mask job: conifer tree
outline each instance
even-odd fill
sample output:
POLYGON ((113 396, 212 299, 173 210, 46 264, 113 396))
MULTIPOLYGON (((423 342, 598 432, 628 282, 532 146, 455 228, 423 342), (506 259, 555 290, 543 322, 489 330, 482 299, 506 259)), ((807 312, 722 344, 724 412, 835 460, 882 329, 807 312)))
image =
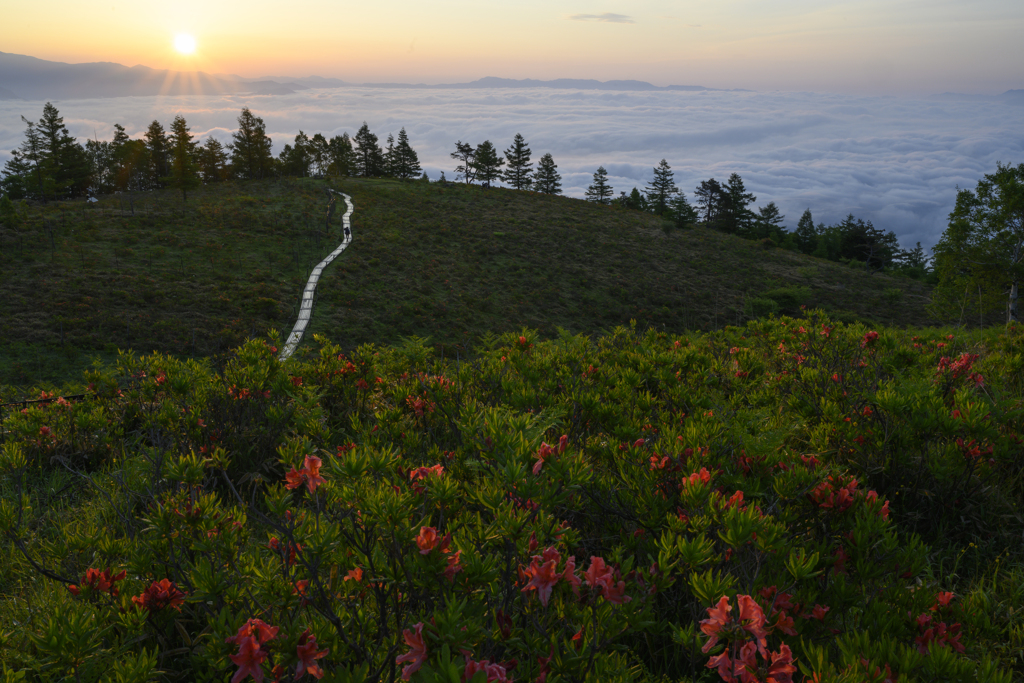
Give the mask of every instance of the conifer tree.
POLYGON ((387 146, 384 151, 384 171, 383 175, 387 177, 396 177, 397 164, 394 135, 389 132, 387 140, 387 146))
POLYGON ((561 194, 561 177, 557 170, 557 167, 550 152, 543 155, 538 164, 538 168, 535 174, 534 179, 533 189, 538 192, 551 195, 556 195, 561 194))
POLYGON ((328 171, 333 174, 338 176, 347 177, 351 176, 357 172, 356 156, 350 139, 347 133, 344 133, 340 136, 335 136, 328 142, 329 158, 329 164, 328 171))
POLYGON ((451 158, 461 162, 455 169, 456 175, 456 179, 463 179, 467 184, 471 184, 475 177, 475 149, 468 143, 463 143, 460 139, 456 144, 456 151, 450 154, 451 158))
POLYGON ((329 145, 327 140, 323 134, 318 132, 310 139, 308 151, 310 156, 311 169, 312 174, 318 177, 322 177, 326 175, 329 164, 329 145))
POLYGON ((601 165, 595 173, 593 177, 594 182, 588 188, 585 194, 587 200, 606 205, 610 203, 610 199, 613 195, 613 188, 607 184, 607 170, 601 165))
POLYGON ((724 201, 724 191, 720 183, 713 178, 702 181, 695 190, 696 204, 700 218, 706 227, 716 227, 721 209, 724 201))
POLYGON ((690 205, 683 192, 678 192, 673 198, 669 200, 669 210, 668 214, 673 220, 677 228, 689 228, 694 226, 698 221, 698 215, 696 209, 690 205))
POLYGON ((531 151, 522 135, 517 133, 510 148, 504 151, 507 165, 502 177, 502 181, 514 189, 520 190, 529 189, 532 179, 532 172, 531 151))
POLYGON ((385 174, 385 160, 384 155, 378 143, 378 137, 371 132, 365 120, 353 139, 357 174, 363 177, 377 177, 385 174))
POLYGON ((815 251, 818 240, 818 234, 814 224, 812 214, 809 208, 803 212, 794 234, 797 247, 802 253, 811 254, 815 251))
POLYGON ((21 116, 26 126, 25 139, 18 149, 12 151, 12 158, 5 163, 2 182, 0 188, 13 199, 44 197, 46 190, 43 165, 44 149, 41 135, 36 127, 36 123, 21 116))
POLYGON ((196 160, 196 145, 185 120, 181 115, 177 115, 172 122, 169 139, 170 166, 169 185, 182 191, 183 201, 187 201, 187 190, 200 186, 201 182, 198 174, 199 170, 196 160))
POLYGON ((149 126, 143 138, 146 144, 152 185, 162 186, 166 178, 170 176, 170 158, 168 137, 162 125, 158 120, 153 120, 149 126))
POLYGON ((755 215, 748 207, 756 200, 756 196, 747 192, 741 177, 737 173, 732 173, 723 189, 725 193, 723 209, 719 229, 732 234, 748 234, 753 224, 755 215))
POLYGON ((43 114, 36 127, 41 137, 43 148, 42 162, 44 181, 44 185, 49 181, 48 191, 44 191, 44 198, 56 198, 64 196, 76 196, 85 192, 89 185, 91 171, 87 152, 69 133, 56 107, 48 102, 44 105, 43 114))
POLYGON ((203 181, 207 183, 223 181, 227 178, 227 167, 228 155, 223 144, 217 139, 213 137, 208 137, 204 145, 198 149, 198 160, 200 171, 203 181))
POLYGON ((235 175, 241 178, 252 179, 260 179, 269 175, 273 167, 272 146, 272 141, 266 134, 265 124, 262 118, 255 116, 246 106, 238 118, 239 129, 233 134, 233 143, 229 146, 232 151, 231 160, 232 169, 235 175))
POLYGON ((496 149, 493 144, 488 139, 477 146, 474 155, 474 165, 476 178, 482 182, 490 184, 499 179, 501 174, 500 168, 505 162, 504 158, 498 154, 496 149))
POLYGON ((755 237, 760 238, 768 237, 780 243, 785 236, 786 230, 782 224, 785 218, 781 213, 774 201, 770 201, 766 206, 759 208, 757 216, 755 220, 755 237))
POLYGON ((422 173, 422 169, 419 163, 417 154, 410 145, 408 135, 404 127, 399 132, 396 146, 394 151, 395 165, 394 173, 395 177, 403 179, 412 179, 418 177, 422 173))
POLYGON ((294 139, 294 145, 286 144, 279 157, 281 171, 286 175, 301 177, 308 177, 312 160, 312 155, 310 149, 310 139, 301 129, 294 139))
POLYGON ((646 187, 647 202, 649 209, 654 213, 660 215, 668 211, 670 199, 679 190, 674 182, 674 175, 666 160, 662 159, 658 166, 654 168, 654 180, 646 187))

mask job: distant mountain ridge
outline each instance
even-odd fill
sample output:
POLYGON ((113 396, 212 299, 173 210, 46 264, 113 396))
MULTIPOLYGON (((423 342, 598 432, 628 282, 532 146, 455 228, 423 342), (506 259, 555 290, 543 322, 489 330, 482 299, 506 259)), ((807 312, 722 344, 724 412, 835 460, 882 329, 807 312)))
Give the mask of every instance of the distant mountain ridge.
POLYGON ((319 76, 246 78, 235 75, 161 70, 139 65, 131 67, 109 62, 71 64, 44 60, 29 56, 0 52, 0 100, 11 99, 52 100, 164 95, 222 95, 227 94, 284 95, 313 88, 360 87, 426 89, 544 88, 617 91, 713 91, 722 89, 681 85, 657 86, 647 82, 635 80, 600 81, 591 79, 564 79, 546 80, 487 77, 466 83, 437 84, 377 83, 353 83, 319 76))

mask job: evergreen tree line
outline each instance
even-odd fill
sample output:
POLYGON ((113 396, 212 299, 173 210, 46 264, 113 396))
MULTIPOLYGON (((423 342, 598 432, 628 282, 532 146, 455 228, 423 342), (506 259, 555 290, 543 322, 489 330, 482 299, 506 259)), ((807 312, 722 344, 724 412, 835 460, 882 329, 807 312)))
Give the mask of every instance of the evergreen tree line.
POLYGON ((561 195, 561 177, 551 154, 546 152, 533 168, 532 151, 522 135, 517 132, 510 147, 501 154, 489 139, 475 146, 460 140, 456 143, 456 151, 449 155, 459 163, 455 168, 456 180, 461 180, 468 184, 479 182, 489 186, 498 180, 515 190, 530 190, 552 195, 561 195))
MULTIPOLYGON (((211 137, 199 146, 182 116, 176 116, 167 130, 155 119, 140 139, 132 139, 118 123, 112 141, 87 140, 83 146, 70 135, 56 107, 47 102, 38 123, 21 117, 26 126, 25 140, 0 172, 0 192, 12 199, 59 199, 92 193, 129 192, 168 187, 180 189, 185 200, 189 189, 230 178, 257 179, 279 175, 389 177, 402 179, 427 178, 404 128, 383 147, 365 122, 351 139, 347 133, 328 139, 323 135, 299 132, 275 160, 264 121, 243 107, 230 145, 211 137)), ((654 170, 653 181, 642 191, 636 188, 615 198, 604 167, 599 167, 585 195, 589 201, 662 215, 681 227, 699 225, 835 261, 859 261, 869 270, 898 270, 922 279, 930 274, 929 260, 919 242, 914 250, 902 250, 893 231, 885 232, 851 214, 835 225, 815 224, 810 209, 806 209, 792 233, 783 224, 784 218, 774 201, 754 210, 755 196, 746 189, 741 177, 733 172, 724 184, 712 178, 697 185, 692 206, 677 186, 670 165, 664 158, 654 170)), ((561 178, 550 152, 542 156, 534 169, 531 148, 518 132, 503 156, 489 139, 475 146, 459 140, 450 156, 457 161, 456 180, 488 184, 500 181, 514 189, 561 195, 561 178)))
POLYGON ((220 182, 230 178, 257 179, 279 175, 306 176, 372 176, 416 178, 423 173, 404 127, 396 140, 389 134, 387 148, 382 150, 365 122, 353 139, 346 133, 328 139, 319 132, 310 137, 301 131, 275 160, 264 121, 246 108, 242 109, 231 143, 226 145, 211 136, 201 145, 195 140, 183 116, 176 116, 168 129, 155 119, 140 139, 131 139, 122 125, 118 123, 111 141, 87 140, 83 145, 70 135, 56 107, 48 102, 38 123, 21 117, 26 126, 25 140, 0 172, 0 193, 12 199, 52 200, 118 191, 134 192, 166 187, 179 188, 186 200, 188 191, 205 183, 220 182))
POLYGON ((902 250, 894 232, 881 230, 851 214, 835 225, 815 224, 810 209, 804 211, 794 232, 782 225, 785 217, 773 201, 755 210, 756 197, 747 190, 740 175, 733 172, 725 183, 712 179, 703 181, 695 188, 693 206, 674 182, 674 174, 664 158, 654 170, 654 178, 643 192, 634 187, 629 194, 623 192, 615 199, 604 166, 598 168, 586 193, 587 200, 661 215, 671 220, 679 227, 698 225, 779 247, 839 262, 861 262, 867 270, 896 270, 918 279, 931 277, 930 260, 918 241, 914 249, 902 250))

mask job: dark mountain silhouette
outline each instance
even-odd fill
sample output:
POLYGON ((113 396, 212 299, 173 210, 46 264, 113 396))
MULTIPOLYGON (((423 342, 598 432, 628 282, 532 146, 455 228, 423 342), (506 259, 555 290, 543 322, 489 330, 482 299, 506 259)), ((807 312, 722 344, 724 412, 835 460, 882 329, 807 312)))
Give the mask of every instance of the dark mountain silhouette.
POLYGON ((517 88, 540 88, 620 91, 709 91, 717 89, 700 86, 657 86, 643 81, 629 80, 600 81, 591 79, 564 79, 546 80, 487 77, 466 83, 435 84, 377 83, 351 83, 339 79, 316 76, 246 78, 235 75, 161 70, 139 65, 131 67, 109 62, 71 64, 44 60, 33 57, 0 52, 0 99, 56 100, 156 95, 216 95, 231 94, 286 95, 303 89, 351 86, 390 88, 451 89, 517 88))

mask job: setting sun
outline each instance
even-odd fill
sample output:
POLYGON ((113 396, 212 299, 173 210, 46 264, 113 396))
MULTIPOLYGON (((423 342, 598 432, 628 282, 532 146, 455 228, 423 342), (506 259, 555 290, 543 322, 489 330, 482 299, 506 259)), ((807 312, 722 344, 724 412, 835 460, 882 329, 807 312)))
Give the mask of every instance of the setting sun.
POLYGON ((174 47, 179 53, 186 54, 192 54, 196 48, 196 42, 193 36, 186 34, 179 34, 175 36, 174 43, 174 47))

